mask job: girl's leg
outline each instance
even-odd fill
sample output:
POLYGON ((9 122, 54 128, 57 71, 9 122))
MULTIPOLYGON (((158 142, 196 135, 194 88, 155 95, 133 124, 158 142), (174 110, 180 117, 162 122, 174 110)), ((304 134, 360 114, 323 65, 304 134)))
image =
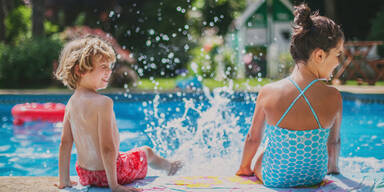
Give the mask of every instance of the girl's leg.
POLYGON ((168 175, 170 176, 176 174, 177 171, 183 166, 181 161, 172 161, 174 162, 169 161, 162 157, 154 153, 154 152, 151 148, 147 146, 144 146, 139 149, 143 150, 146 153, 147 159, 149 166, 155 169, 165 170, 168 171, 168 175))
POLYGON ((262 182, 263 182, 262 179, 262 161, 264 152, 262 152, 258 158, 255 165, 254 172, 258 179, 262 182))

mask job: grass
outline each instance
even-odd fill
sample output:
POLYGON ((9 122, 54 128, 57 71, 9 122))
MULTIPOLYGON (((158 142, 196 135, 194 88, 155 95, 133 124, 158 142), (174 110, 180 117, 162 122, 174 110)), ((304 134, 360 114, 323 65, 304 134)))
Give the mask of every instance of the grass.
MULTIPOLYGON (((262 78, 256 79, 258 78, 254 79, 238 79, 232 80, 233 84, 233 88, 234 88, 237 90, 247 90, 252 88, 253 87, 260 87, 271 82, 273 81, 271 80, 266 78, 262 78)), ((219 87, 228 86, 230 83, 230 81, 219 81, 212 79, 204 79, 203 82, 204 85, 209 88, 212 89, 219 87)))
POLYGON ((176 78, 171 78, 163 79, 159 78, 161 79, 156 79, 152 80, 148 79, 140 79, 137 83, 137 89, 144 90, 157 90, 155 89, 162 90, 172 90, 176 88, 176 78))
MULTIPOLYGON (((157 78, 153 80, 147 79, 142 79, 138 81, 136 89, 139 90, 151 91, 156 90, 164 91, 175 90, 176 88, 176 82, 182 78, 169 78, 165 79, 161 78, 157 78)), ((233 88, 236 90, 252 90, 252 89, 264 86, 264 85, 274 81, 270 79, 266 78, 251 78, 249 79, 237 79, 231 80, 233 84, 233 88)), ((229 86, 230 81, 226 80, 222 81, 218 81, 213 79, 203 79, 202 83, 205 86, 212 90, 212 89, 220 87, 229 86)), ((347 81, 345 85, 358 86, 357 81, 347 81)), ((378 81, 374 86, 384 86, 384 81, 378 81)), ((363 85, 369 85, 364 82, 363 85)))
MULTIPOLYGON (((170 78, 168 79, 156 79, 152 80, 148 79, 140 79, 137 83, 137 89, 142 90, 172 90, 176 88, 176 81, 180 79, 181 78, 170 78)), ((264 78, 261 78, 257 79, 237 79, 232 81, 233 83, 233 87, 237 90, 246 90, 250 88, 255 87, 262 86, 270 82, 272 82, 272 80, 264 78)), ((212 79, 204 79, 202 82, 204 86, 208 87, 209 89, 213 89, 218 87, 229 86, 230 82, 231 81, 219 81, 212 79)))
MULTIPOLYGON (((350 85, 357 86, 358 85, 357 81, 353 80, 347 80, 345 85, 350 85)), ((377 81, 375 84, 375 86, 384 86, 384 81, 377 81)), ((364 85, 368 85, 365 81, 363 84, 364 85)))

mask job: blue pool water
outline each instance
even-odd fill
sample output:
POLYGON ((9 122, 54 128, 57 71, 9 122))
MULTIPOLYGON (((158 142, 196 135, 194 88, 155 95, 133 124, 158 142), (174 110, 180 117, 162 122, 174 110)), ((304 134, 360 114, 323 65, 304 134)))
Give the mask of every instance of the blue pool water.
MULTIPOLYGON (((257 93, 234 92, 222 90, 215 91, 198 93, 130 94, 125 93, 109 95, 115 102, 114 108, 120 133, 121 151, 127 151, 134 147, 145 145, 153 147, 158 153, 171 159, 183 159, 186 165, 180 174, 189 175, 233 175, 239 165, 244 139, 250 125, 257 93)), ((21 126, 13 126, 10 110, 16 103, 33 102, 67 102, 69 95, 0 95, 0 176, 58 176, 58 152, 62 123, 28 122, 21 126)), ((341 130, 341 150, 340 167, 343 174, 353 177, 360 177, 370 175, 382 177, 384 173, 384 95, 362 95, 347 93, 343 93, 343 118, 341 130)), ((76 175, 74 167, 76 159, 76 151, 74 148, 71 160, 71 175, 76 175)), ((149 174, 163 174, 154 170, 150 170, 149 174)))

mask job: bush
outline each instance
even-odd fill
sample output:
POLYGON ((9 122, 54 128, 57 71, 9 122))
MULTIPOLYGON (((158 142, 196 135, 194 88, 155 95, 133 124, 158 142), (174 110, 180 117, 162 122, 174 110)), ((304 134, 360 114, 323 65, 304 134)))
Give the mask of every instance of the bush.
POLYGON ((229 48, 224 48, 223 52, 222 52, 224 67, 224 72, 226 76, 226 78, 232 79, 236 77, 237 73, 236 61, 234 52, 229 48))
POLYGON ((53 70, 53 62, 58 59, 59 53, 62 45, 60 41, 47 38, 39 38, 41 39, 25 40, 14 46, 6 46, 4 45, 0 46, 0 88, 40 88, 49 86, 52 82, 53 70))
POLYGON ((284 78, 290 75, 295 65, 295 63, 290 53, 286 52, 287 53, 281 53, 279 56, 279 64, 278 68, 279 74, 279 78, 284 78))
POLYGON ((189 70, 191 74, 195 74, 203 77, 204 78, 214 78, 215 76, 216 69, 217 63, 214 58, 217 53, 217 46, 207 49, 202 47, 202 46, 198 46, 191 50, 192 59, 190 62, 189 66, 189 70))

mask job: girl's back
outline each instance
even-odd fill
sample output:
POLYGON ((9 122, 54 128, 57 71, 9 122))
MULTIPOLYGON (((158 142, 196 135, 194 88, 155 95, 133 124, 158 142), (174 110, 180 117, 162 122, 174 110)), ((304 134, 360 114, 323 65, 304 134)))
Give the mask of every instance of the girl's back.
MULTIPOLYGON (((290 80, 287 78, 263 87, 263 94, 262 103, 265 114, 267 124, 272 125, 276 125, 277 123, 295 99, 300 93, 300 92, 290 80)), ((329 87, 320 82, 316 82, 304 93, 318 118, 322 128, 330 128, 333 124, 335 120, 336 114, 339 110, 340 105, 338 97, 340 97, 340 93, 335 88, 329 87)), ((312 112, 310 107, 303 96, 301 96, 282 120, 279 125, 279 127, 291 130, 310 130, 319 128, 318 124, 312 112)), ((311 81, 298 77, 294 76, 290 78, 303 90, 311 81)))
POLYGON ((312 185, 321 182, 327 171, 327 142, 330 130, 336 119, 336 115, 339 111, 338 104, 338 99, 332 99, 338 96, 337 91, 323 84, 316 79, 310 81, 302 79, 298 84, 293 79, 300 79, 300 75, 294 72, 291 77, 266 87, 261 98, 267 124, 265 133, 266 139, 266 148, 262 161, 263 167, 262 172, 264 184, 268 186, 289 187, 304 185, 312 185))

